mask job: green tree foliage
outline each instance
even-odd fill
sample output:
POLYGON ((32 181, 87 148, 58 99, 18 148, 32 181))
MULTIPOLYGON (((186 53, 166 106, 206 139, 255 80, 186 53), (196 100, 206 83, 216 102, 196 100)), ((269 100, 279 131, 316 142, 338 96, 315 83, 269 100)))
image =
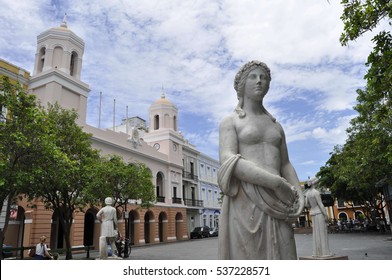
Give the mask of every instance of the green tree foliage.
MULTIPOLYGON (((354 176, 361 176, 362 180, 366 180, 369 187, 373 188, 378 181, 387 179, 391 184, 392 144, 392 112, 391 108, 392 102, 392 38, 390 30, 381 30, 373 36, 374 47, 368 57, 366 64, 368 70, 365 76, 367 83, 365 89, 358 89, 357 104, 354 109, 358 112, 359 116, 352 120, 351 126, 348 130, 350 143, 356 146, 357 157, 360 157, 361 163, 357 169, 361 169, 361 173, 357 172, 354 176)), ((344 8, 342 18, 344 25, 344 32, 341 37, 341 41, 344 46, 348 42, 356 39, 364 33, 375 30, 382 23, 391 26, 392 22, 392 2, 387 0, 381 0, 353 1, 343 0, 344 8)))
MULTIPOLYGON (((363 130, 379 130, 383 132, 376 134, 379 143, 391 145, 384 142, 385 135, 391 135, 392 131, 392 110, 391 112, 392 101, 392 38, 390 30, 380 30, 373 38, 374 47, 367 60, 368 71, 365 76, 367 83, 365 89, 357 90, 358 95, 357 99, 358 103, 355 109, 360 115, 352 121, 352 126, 349 133, 354 134, 359 133, 363 130)), ((349 41, 353 41, 366 32, 372 31, 382 23, 387 23, 390 27, 392 24, 392 2, 389 0, 369 0, 365 1, 353 0, 345 0, 341 3, 345 6, 342 18, 344 25, 344 32, 341 36, 340 40, 343 45, 347 45, 349 41)), ((386 156, 392 161, 391 146, 386 156)))
MULTIPOLYGON (((333 195, 342 199, 359 203, 375 208, 380 207, 376 203, 380 197, 379 190, 375 186, 380 180, 389 181, 392 177, 392 109, 392 38, 389 30, 380 30, 372 39, 374 47, 368 57, 366 64, 368 70, 364 78, 367 83, 365 89, 357 89, 357 104, 354 108, 358 113, 357 117, 352 120, 348 131, 348 141, 341 147, 336 147, 329 160, 324 167, 322 167, 317 175, 321 183, 331 188, 333 195)), ((342 45, 347 45, 367 32, 372 32, 382 24, 391 26, 392 10, 392 2, 388 0, 343 0, 344 11, 341 18, 344 24, 344 31, 340 38, 342 45)))
MULTIPOLYGON (((26 94, 22 89, 19 84, 11 84, 7 77, 3 77, 0 86, 0 190, 0 208, 1 210, 5 201, 7 205, 6 213, 9 213, 11 204, 15 203, 17 195, 21 193, 23 188, 30 179, 29 172, 33 163, 41 154, 40 147, 42 143, 46 141, 48 133, 43 122, 45 115, 42 108, 38 107, 35 96, 26 94)), ((10 215, 6 215, 5 224, 3 229, 0 233, 0 245, 2 246, 4 239, 4 235, 7 230, 10 215)))
POLYGON ((122 157, 115 155, 110 155, 101 158, 100 162, 96 167, 96 176, 86 193, 86 197, 89 197, 91 202, 103 201, 107 197, 112 197, 116 208, 121 208, 126 211, 126 205, 131 201, 138 201, 141 207, 149 208, 155 200, 154 186, 152 182, 152 176, 151 172, 144 164, 135 162, 125 163, 122 157))

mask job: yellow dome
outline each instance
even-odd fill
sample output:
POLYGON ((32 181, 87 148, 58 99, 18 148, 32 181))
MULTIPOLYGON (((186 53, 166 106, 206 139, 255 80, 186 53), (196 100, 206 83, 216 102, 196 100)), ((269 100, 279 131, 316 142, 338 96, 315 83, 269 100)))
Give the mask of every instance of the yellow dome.
POLYGON ((71 30, 66 27, 61 26, 57 27, 54 27, 49 30, 53 30, 66 31, 71 32, 71 30))
POLYGON ((161 98, 157 100, 154 104, 155 105, 160 105, 158 104, 167 105, 173 105, 173 104, 170 100, 166 99, 165 95, 166 94, 162 93, 161 98))

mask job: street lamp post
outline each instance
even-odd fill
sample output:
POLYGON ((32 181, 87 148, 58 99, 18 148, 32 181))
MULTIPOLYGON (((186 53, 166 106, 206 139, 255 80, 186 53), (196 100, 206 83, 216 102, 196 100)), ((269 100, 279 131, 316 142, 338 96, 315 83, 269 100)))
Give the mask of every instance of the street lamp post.
MULTIPOLYGON (((129 214, 127 211, 127 206, 126 204, 125 207, 124 217, 125 221, 125 231, 124 248, 124 253, 123 251, 124 258, 128 258, 130 254, 129 247, 129 214)), ((127 204, 127 200, 126 203, 127 204)))

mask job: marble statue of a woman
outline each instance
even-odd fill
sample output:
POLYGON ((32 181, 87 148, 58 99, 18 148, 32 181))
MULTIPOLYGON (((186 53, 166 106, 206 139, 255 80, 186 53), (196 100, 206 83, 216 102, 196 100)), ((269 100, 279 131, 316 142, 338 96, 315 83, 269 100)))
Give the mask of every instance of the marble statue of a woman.
POLYGON ((312 184, 311 187, 307 190, 305 200, 305 205, 311 209, 310 214, 312 218, 313 236, 313 248, 312 257, 317 258, 323 258, 333 256, 330 251, 329 247, 328 234, 328 226, 329 218, 322 201, 320 193, 312 184))
POLYGON ((218 173, 218 183, 224 195, 219 230, 219 259, 297 259, 296 248, 292 224, 303 210, 304 200, 297 175, 289 159, 285 136, 282 126, 271 115, 264 107, 263 100, 269 89, 271 78, 270 70, 265 63, 257 61, 250 61, 241 68, 235 78, 234 85, 239 102, 234 112, 222 120, 219 130, 219 153, 221 166, 218 173))

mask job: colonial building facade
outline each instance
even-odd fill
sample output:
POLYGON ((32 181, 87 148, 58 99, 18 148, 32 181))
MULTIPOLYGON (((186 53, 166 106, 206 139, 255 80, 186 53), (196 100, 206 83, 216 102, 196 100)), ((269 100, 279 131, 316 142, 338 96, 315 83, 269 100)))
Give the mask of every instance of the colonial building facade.
POLYGON ((199 177, 199 185, 200 197, 204 204, 204 207, 201 214, 200 219, 200 225, 205 226, 209 226, 210 228, 214 228, 219 227, 219 220, 221 205, 221 192, 218 185, 218 175, 219 163, 218 161, 203 154, 200 154, 198 159, 199 167, 198 165, 199 177))
MULTIPOLYGON (((132 244, 144 244, 188 239, 189 233, 200 221, 200 216, 204 208, 200 195, 198 177, 198 160, 200 152, 184 138, 178 130, 178 108, 163 94, 149 107, 149 128, 146 121, 138 117, 125 118, 121 125, 108 129, 97 128, 86 123, 87 99, 90 91, 89 86, 81 80, 81 76, 84 48, 84 41, 69 29, 65 21, 58 27, 52 28, 38 35, 34 69, 32 77, 28 82, 28 92, 37 96, 42 105, 58 102, 63 108, 76 110, 79 116, 77 121, 84 131, 91 134, 93 146, 103 155, 118 154, 126 161, 135 161, 144 163, 151 171, 156 191, 156 202, 151 209, 143 209, 138 206, 137 201, 133 201, 127 205, 127 209, 120 220, 120 229, 123 235, 128 232, 132 244), (124 217, 129 218, 128 229, 125 229, 124 217)), ((16 214, 6 233, 5 242, 15 247, 28 246, 38 243, 40 235, 48 235, 48 241, 51 248, 56 249, 65 247, 62 228, 55 213, 45 209, 43 203, 37 202, 37 208, 29 208, 27 201, 19 201, 15 208, 16 214)), ((92 207, 82 212, 75 213, 71 236, 72 246, 91 245, 98 249, 100 229, 100 223, 96 220, 97 207, 92 207)), ((208 212, 215 211, 212 225, 216 225, 216 219, 219 209, 217 203, 208 203, 208 212)), ((209 176, 203 175, 203 181, 216 184, 209 176)), ((217 171, 218 167, 216 161, 210 165, 217 171)), ((214 161, 203 155, 203 162, 214 161)), ((217 196, 217 189, 212 193, 217 196)))

